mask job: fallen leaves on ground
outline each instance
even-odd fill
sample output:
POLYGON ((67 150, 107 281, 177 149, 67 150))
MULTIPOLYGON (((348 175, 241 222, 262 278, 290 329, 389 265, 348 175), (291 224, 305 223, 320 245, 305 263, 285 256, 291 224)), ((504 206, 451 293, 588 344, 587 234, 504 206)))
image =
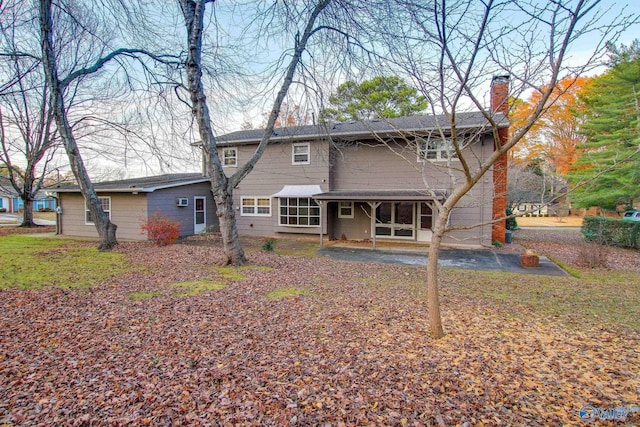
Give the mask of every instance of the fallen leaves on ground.
POLYGON ((601 251, 608 267, 612 269, 640 272, 640 260, 639 251, 634 249, 600 245, 596 243, 586 243, 583 239, 581 233, 577 230, 558 231, 539 229, 520 229, 515 232, 515 241, 542 254, 549 256, 568 264, 579 265, 581 256, 586 255, 581 252, 601 251))
MULTIPOLYGON (((215 267, 222 254, 218 247, 177 244, 159 248, 149 243, 123 243, 116 249, 141 268, 80 291, 49 287, 38 290, 7 290, 0 292, 0 421, 12 425, 334 425, 581 425, 578 410, 584 405, 607 407, 638 405, 640 381, 639 333, 607 326, 578 330, 544 317, 522 304, 511 303, 512 310, 487 298, 476 298, 456 293, 456 276, 442 271, 442 306, 446 337, 437 341, 430 338, 426 328, 428 315, 423 287, 424 268, 342 262, 327 258, 283 256, 264 252, 250 252, 250 262, 262 268, 245 268, 234 277, 215 267), (224 282, 225 287, 191 296, 180 296, 175 283, 199 279, 224 282), (282 288, 301 291, 284 298, 267 298, 268 294, 282 288)), ((466 280, 483 281, 492 276, 468 270, 466 280)), ((535 287, 536 275, 513 276, 513 280, 527 280, 535 287)))

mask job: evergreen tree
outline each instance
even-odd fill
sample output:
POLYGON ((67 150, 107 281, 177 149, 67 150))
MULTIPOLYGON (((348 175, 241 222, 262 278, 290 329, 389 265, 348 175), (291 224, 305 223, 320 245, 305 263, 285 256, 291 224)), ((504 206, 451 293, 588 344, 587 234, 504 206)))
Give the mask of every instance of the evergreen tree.
POLYGON ((640 197, 640 49, 637 41, 628 48, 612 49, 612 62, 609 70, 586 85, 581 97, 584 107, 581 131, 587 138, 580 156, 567 177, 576 188, 572 198, 574 203, 580 207, 598 206, 604 208, 613 209, 620 204, 631 204, 640 197))
POLYGON ((418 94, 416 89, 410 86, 400 78, 396 76, 379 76, 358 84, 352 81, 348 81, 338 86, 337 91, 329 97, 331 107, 324 109, 320 115, 321 120, 335 120, 339 121, 358 120, 367 120, 379 118, 391 118, 411 115, 423 112, 427 107, 426 97, 418 94))

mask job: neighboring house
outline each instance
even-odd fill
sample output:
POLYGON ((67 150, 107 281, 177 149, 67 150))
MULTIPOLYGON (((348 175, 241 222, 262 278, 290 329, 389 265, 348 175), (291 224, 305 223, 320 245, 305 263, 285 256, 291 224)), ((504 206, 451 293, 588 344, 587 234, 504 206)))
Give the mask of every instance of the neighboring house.
POLYGON ((12 203, 14 196, 15 192, 13 193, 3 186, 3 182, 1 182, 2 178, 0 176, 0 212, 13 212, 13 203, 12 203))
MULTIPOLYGON (((118 226, 116 234, 118 239, 147 240, 147 234, 141 228, 151 215, 158 211, 180 222, 181 236, 198 234, 206 229, 217 229, 218 222, 211 192, 209 179, 200 173, 188 173, 186 174, 172 174, 115 181, 94 183, 94 187, 104 209, 108 214, 112 222, 118 226)), ((81 193, 78 186, 62 186, 55 188, 61 210, 59 217, 61 233, 65 235, 97 237, 97 232, 84 198, 81 193)))
MULTIPOLYGON (((24 208, 24 203, 12 186, 8 178, 0 177, 0 212, 15 213, 21 212, 24 208)), ((33 211, 46 210, 55 210, 56 206, 56 200, 44 191, 38 191, 33 202, 33 211)))
POLYGON ((522 202, 516 205, 516 210, 518 211, 513 213, 525 213, 533 215, 548 215, 548 204, 542 204, 539 202, 536 203, 532 202, 522 202))
MULTIPOLYGON (((430 242, 432 234, 431 230, 438 213, 435 201, 444 199, 452 189, 449 170, 461 164, 438 135, 449 132, 448 121, 442 116, 412 116, 394 119, 302 126, 275 129, 263 156, 235 190, 234 195, 239 233, 244 235, 275 236, 285 233, 324 235, 330 239, 383 240, 430 242), (426 191, 423 174, 431 184, 433 191, 426 191)), ((475 226, 470 229, 451 231, 444 241, 449 244, 490 245, 495 238, 490 223, 495 213, 503 217, 506 204, 506 174, 503 168, 497 175, 493 169, 460 201, 450 216, 451 226, 475 226), (493 178, 502 180, 503 190, 497 191, 493 178)), ((494 150, 493 134, 484 115, 478 112, 456 114, 458 137, 468 138, 466 152, 476 159, 486 159, 494 150)), ((244 130, 220 136, 217 140, 220 158, 228 176, 251 157, 262 136, 263 130, 244 130)), ((509 124, 503 113, 493 112, 495 120, 506 130, 509 124)))

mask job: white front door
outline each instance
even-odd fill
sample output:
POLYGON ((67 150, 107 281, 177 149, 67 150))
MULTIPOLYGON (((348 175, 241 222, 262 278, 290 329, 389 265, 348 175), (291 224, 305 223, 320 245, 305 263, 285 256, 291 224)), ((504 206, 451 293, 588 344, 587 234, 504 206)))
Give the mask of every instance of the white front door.
POLYGON ((198 234, 203 231, 206 227, 206 197, 194 197, 194 234, 198 234))
POLYGON ((418 223, 419 227, 417 233, 417 240, 419 241, 430 242, 432 239, 432 231, 434 212, 434 207, 432 203, 428 202, 419 202, 418 217, 418 223))

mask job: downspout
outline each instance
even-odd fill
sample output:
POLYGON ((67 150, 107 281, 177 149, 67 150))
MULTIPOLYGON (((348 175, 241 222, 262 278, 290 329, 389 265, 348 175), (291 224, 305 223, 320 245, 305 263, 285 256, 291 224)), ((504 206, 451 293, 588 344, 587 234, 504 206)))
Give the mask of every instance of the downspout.
POLYGON ((62 233, 62 217, 61 219, 62 212, 62 208, 61 201, 59 197, 58 193, 52 193, 52 197, 56 200, 56 205, 55 209, 56 215, 56 235, 61 235, 62 233))
MULTIPOLYGON (((485 149, 484 146, 485 144, 483 135, 480 136, 481 140, 481 164, 484 164, 485 157, 484 154, 485 149)), ((481 207, 480 212, 480 223, 485 224, 484 216, 485 210, 485 203, 480 202, 481 207)), ((486 181, 487 179, 485 174, 482 179, 482 188, 481 193, 483 198, 486 197, 486 181)), ((483 225, 479 234, 479 245, 483 247, 483 241, 484 231, 487 225, 483 225)))

